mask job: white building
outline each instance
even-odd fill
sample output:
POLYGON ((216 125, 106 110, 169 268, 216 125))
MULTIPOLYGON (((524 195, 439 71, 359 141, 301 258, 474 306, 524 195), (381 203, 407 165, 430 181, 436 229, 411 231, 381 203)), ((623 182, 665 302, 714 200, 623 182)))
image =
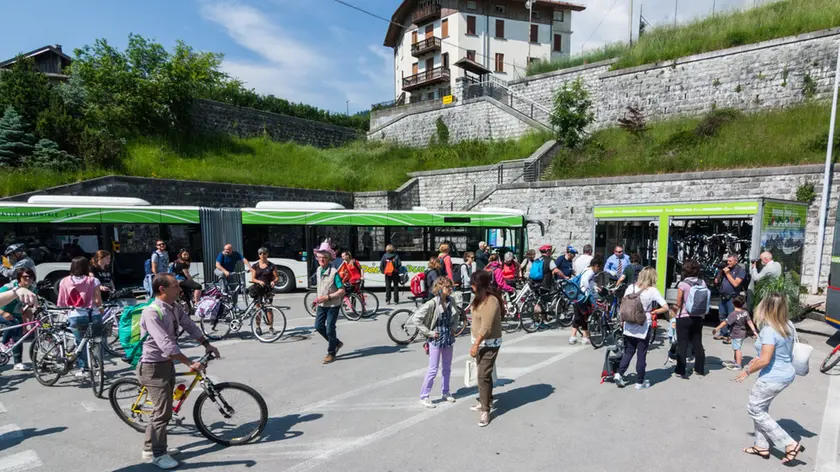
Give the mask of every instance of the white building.
POLYGON ((532 0, 530 11, 525 0, 403 0, 393 16, 383 45, 394 48, 395 100, 404 103, 437 99, 450 94, 458 79, 467 76, 467 71, 479 76, 491 74, 504 82, 525 76, 528 61, 537 60, 555 60, 570 56, 571 12, 584 10, 585 6, 554 0, 532 0))

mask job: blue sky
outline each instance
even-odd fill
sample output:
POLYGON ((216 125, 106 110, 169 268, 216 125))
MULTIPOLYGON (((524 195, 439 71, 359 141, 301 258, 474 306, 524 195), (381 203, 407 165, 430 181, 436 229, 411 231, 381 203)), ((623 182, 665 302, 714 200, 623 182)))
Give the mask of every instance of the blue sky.
MULTIPOLYGON (((199 50, 225 53, 224 70, 258 91, 344 113, 348 99, 351 113, 369 108, 370 104, 393 99, 392 51, 381 44, 388 24, 330 0, 145 0, 141 1, 103 0, 28 0, 3 2, 4 21, 0 33, 0 60, 49 44, 62 44, 65 52, 72 55, 73 50, 102 37, 120 48, 124 47, 129 33, 136 33, 170 47, 179 39, 199 50)), ((628 34, 629 0, 577 0, 589 8, 573 18, 573 52, 596 47, 607 41, 625 40, 628 34)), ((719 10, 748 6, 767 0, 635 0, 636 15, 644 2, 644 16, 655 24, 673 21, 674 7, 677 1, 679 21, 709 14, 713 5, 719 10)), ((348 0, 353 4, 389 19, 401 0, 348 0)))

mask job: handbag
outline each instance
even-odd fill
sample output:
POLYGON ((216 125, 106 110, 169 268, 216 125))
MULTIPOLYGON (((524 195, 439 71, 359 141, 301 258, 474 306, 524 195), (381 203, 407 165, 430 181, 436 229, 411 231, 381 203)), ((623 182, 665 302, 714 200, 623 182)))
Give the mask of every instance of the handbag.
MULTIPOLYGON (((464 375, 464 384, 466 388, 473 388, 478 386, 477 377, 477 364, 475 360, 471 359, 466 360, 464 375)), ((495 363, 491 374, 492 382, 495 385, 498 379, 495 363)))
POLYGON ((793 330, 794 334, 794 343, 791 356, 793 365, 796 375, 805 376, 809 373, 809 363, 811 355, 813 351, 813 346, 805 344, 799 342, 798 334, 792 324, 789 323, 793 330))

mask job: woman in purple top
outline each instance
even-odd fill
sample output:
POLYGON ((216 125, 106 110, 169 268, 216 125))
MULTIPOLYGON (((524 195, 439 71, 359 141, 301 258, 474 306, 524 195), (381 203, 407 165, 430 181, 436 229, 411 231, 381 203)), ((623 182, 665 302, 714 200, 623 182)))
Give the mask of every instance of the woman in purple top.
POLYGON ((703 320, 705 316, 691 316, 686 308, 688 296, 692 286, 697 285, 705 285, 704 281, 700 278, 701 270, 700 264, 694 260, 686 260, 683 265, 681 281, 678 285, 678 293, 676 305, 677 357, 677 364, 673 375, 688 379, 686 372, 686 359, 688 344, 691 343, 695 358, 694 370, 697 375, 705 375, 705 353, 702 342, 703 320))

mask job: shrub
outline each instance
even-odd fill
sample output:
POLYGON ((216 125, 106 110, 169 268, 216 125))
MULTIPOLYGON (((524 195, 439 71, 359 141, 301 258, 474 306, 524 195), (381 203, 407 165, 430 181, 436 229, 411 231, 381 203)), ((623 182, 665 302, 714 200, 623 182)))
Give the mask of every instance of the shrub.
POLYGON ((806 203, 810 205, 816 197, 816 193, 814 184, 810 182, 802 183, 797 189, 796 194, 796 200, 800 202, 806 203))
POLYGON ((556 92, 554 100, 554 109, 550 120, 556 131, 558 141, 566 148, 577 148, 583 141, 586 127, 594 121, 594 113, 591 112, 592 102, 589 97, 589 92, 584 88, 582 79, 579 78, 572 82, 567 82, 556 92))
POLYGON ((31 155, 35 139, 33 135, 25 131, 25 123, 21 117, 12 106, 8 106, 5 111, 3 116, 0 120, 0 167, 10 167, 19 165, 23 159, 31 155))
POLYGON ((35 146, 34 151, 31 156, 24 159, 24 163, 29 167, 40 168, 53 171, 61 172, 74 170, 79 167, 81 160, 65 151, 59 149, 58 144, 47 139, 41 139, 35 146))
POLYGON ((755 297, 754 302, 754 307, 757 307, 760 302, 769 295, 773 293, 779 293, 785 296, 788 303, 789 317, 792 321, 798 321, 801 317, 804 311, 799 299, 800 293, 800 280, 799 275, 791 271, 780 277, 770 277, 762 279, 756 282, 754 292, 755 297))
POLYGON ((449 129, 440 115, 435 122, 436 129, 437 143, 442 144, 448 144, 449 142, 450 134, 449 129))
POLYGON ((620 127, 640 140, 648 129, 644 114, 640 109, 633 106, 628 106, 626 115, 618 120, 620 127))
POLYGON ((86 127, 81 135, 78 148, 84 157, 85 163, 89 166, 99 168, 106 168, 118 165, 120 160, 124 156, 125 148, 125 140, 117 137, 107 129, 98 129, 86 127))
POLYGON ((739 110, 725 108, 723 109, 715 109, 706 114, 701 122, 696 127, 695 132, 698 136, 707 138, 716 136, 722 127, 726 124, 739 118, 743 115, 739 110))

